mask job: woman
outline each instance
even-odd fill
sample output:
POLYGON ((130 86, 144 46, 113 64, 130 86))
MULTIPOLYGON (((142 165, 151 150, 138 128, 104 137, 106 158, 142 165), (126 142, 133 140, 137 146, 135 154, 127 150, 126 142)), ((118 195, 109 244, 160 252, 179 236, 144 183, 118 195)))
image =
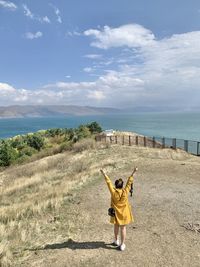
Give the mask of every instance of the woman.
POLYGON ((114 208, 115 212, 115 216, 110 218, 110 223, 114 224, 114 235, 115 239, 113 244, 119 247, 121 251, 125 250, 126 226, 128 224, 134 221, 131 209, 131 207, 128 201, 128 195, 131 188, 131 184, 133 183, 133 177, 134 173, 138 170, 138 168, 134 168, 134 169, 130 177, 129 177, 125 187, 123 189, 123 180, 119 179, 115 181, 115 188, 114 188, 110 179, 102 169, 100 170, 104 177, 111 195, 111 207, 114 208), (121 231, 121 244, 118 239, 119 227, 121 231))

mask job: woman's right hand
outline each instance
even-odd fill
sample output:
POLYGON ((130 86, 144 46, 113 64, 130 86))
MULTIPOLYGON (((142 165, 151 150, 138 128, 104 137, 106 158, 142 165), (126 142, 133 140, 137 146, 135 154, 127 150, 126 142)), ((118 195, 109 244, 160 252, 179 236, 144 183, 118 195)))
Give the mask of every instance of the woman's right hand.
POLYGON ((133 171, 131 176, 135 175, 133 174, 138 171, 138 167, 135 167, 133 171))
POLYGON ((100 171, 105 177, 105 171, 104 173, 103 169, 100 169, 100 171))

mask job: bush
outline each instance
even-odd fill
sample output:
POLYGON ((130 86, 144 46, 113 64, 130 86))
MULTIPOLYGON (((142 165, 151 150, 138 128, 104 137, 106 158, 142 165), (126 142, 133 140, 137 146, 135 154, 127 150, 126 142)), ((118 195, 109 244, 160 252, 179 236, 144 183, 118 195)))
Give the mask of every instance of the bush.
POLYGON ((8 166, 12 164, 10 163, 13 163, 18 157, 18 153, 16 149, 11 146, 8 142, 4 141, 2 141, 0 147, 0 166, 8 166))
POLYGON ((37 150, 32 147, 29 147, 28 146, 24 147, 24 148, 20 150, 19 155, 21 158, 23 155, 30 156, 31 156, 37 152, 37 150))
POLYGON ((44 138, 40 135, 37 133, 36 134, 28 135, 26 137, 26 141, 27 145, 39 151, 44 147, 44 138))
POLYGON ((70 142, 65 142, 61 144, 60 147, 60 152, 67 151, 72 149, 72 143, 70 142))
POLYGON ((77 138, 78 140, 92 136, 91 135, 91 133, 88 127, 83 125, 80 125, 76 131, 77 135, 77 138))
POLYGON ((18 158, 16 159, 16 163, 23 163, 29 160, 30 158, 28 155, 24 154, 22 155, 18 158))
POLYGON ((30 156, 30 161, 31 161, 45 157, 51 155, 57 154, 67 150, 71 150, 73 146, 73 151, 79 152, 96 147, 95 146, 95 140, 89 139, 91 135, 102 131, 100 126, 97 122, 93 122, 86 125, 81 125, 77 128, 72 128, 68 129, 66 128, 62 129, 58 128, 38 131, 38 132, 25 135, 18 136, 4 140, 0 140, 0 166, 8 166, 16 161, 18 163, 27 161, 30 156), (76 142, 82 140, 77 143, 76 142), (76 143, 74 146, 72 145, 76 143))
POLYGON ((25 141, 25 137, 23 136, 15 136, 17 137, 13 137, 10 142, 10 143, 12 147, 18 149, 16 150, 20 150, 27 146, 26 142, 25 141))

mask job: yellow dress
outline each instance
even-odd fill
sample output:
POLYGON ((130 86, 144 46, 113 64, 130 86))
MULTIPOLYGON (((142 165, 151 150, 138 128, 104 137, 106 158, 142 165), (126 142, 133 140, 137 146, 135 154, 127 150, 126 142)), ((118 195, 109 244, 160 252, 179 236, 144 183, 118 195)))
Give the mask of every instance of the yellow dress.
POLYGON ((130 223, 134 221, 133 215, 132 214, 131 207, 128 200, 128 196, 131 186, 131 185, 133 182, 133 176, 131 176, 129 177, 127 182, 125 188, 121 189, 118 189, 114 188, 112 183, 109 177, 106 174, 105 178, 108 188, 111 194, 111 208, 112 206, 115 210, 115 217, 110 217, 110 223, 115 224, 121 225, 125 225, 130 223))

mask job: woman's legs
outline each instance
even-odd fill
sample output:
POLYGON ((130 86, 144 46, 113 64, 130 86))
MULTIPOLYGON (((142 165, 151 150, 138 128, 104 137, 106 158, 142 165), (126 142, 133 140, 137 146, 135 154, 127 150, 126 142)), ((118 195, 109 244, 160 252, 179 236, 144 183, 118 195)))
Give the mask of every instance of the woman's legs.
POLYGON ((121 235, 121 244, 124 244, 125 243, 126 235, 126 225, 120 225, 121 235))
POLYGON ((119 225, 118 224, 114 224, 114 232, 115 240, 119 239, 118 238, 119 229, 119 225))

